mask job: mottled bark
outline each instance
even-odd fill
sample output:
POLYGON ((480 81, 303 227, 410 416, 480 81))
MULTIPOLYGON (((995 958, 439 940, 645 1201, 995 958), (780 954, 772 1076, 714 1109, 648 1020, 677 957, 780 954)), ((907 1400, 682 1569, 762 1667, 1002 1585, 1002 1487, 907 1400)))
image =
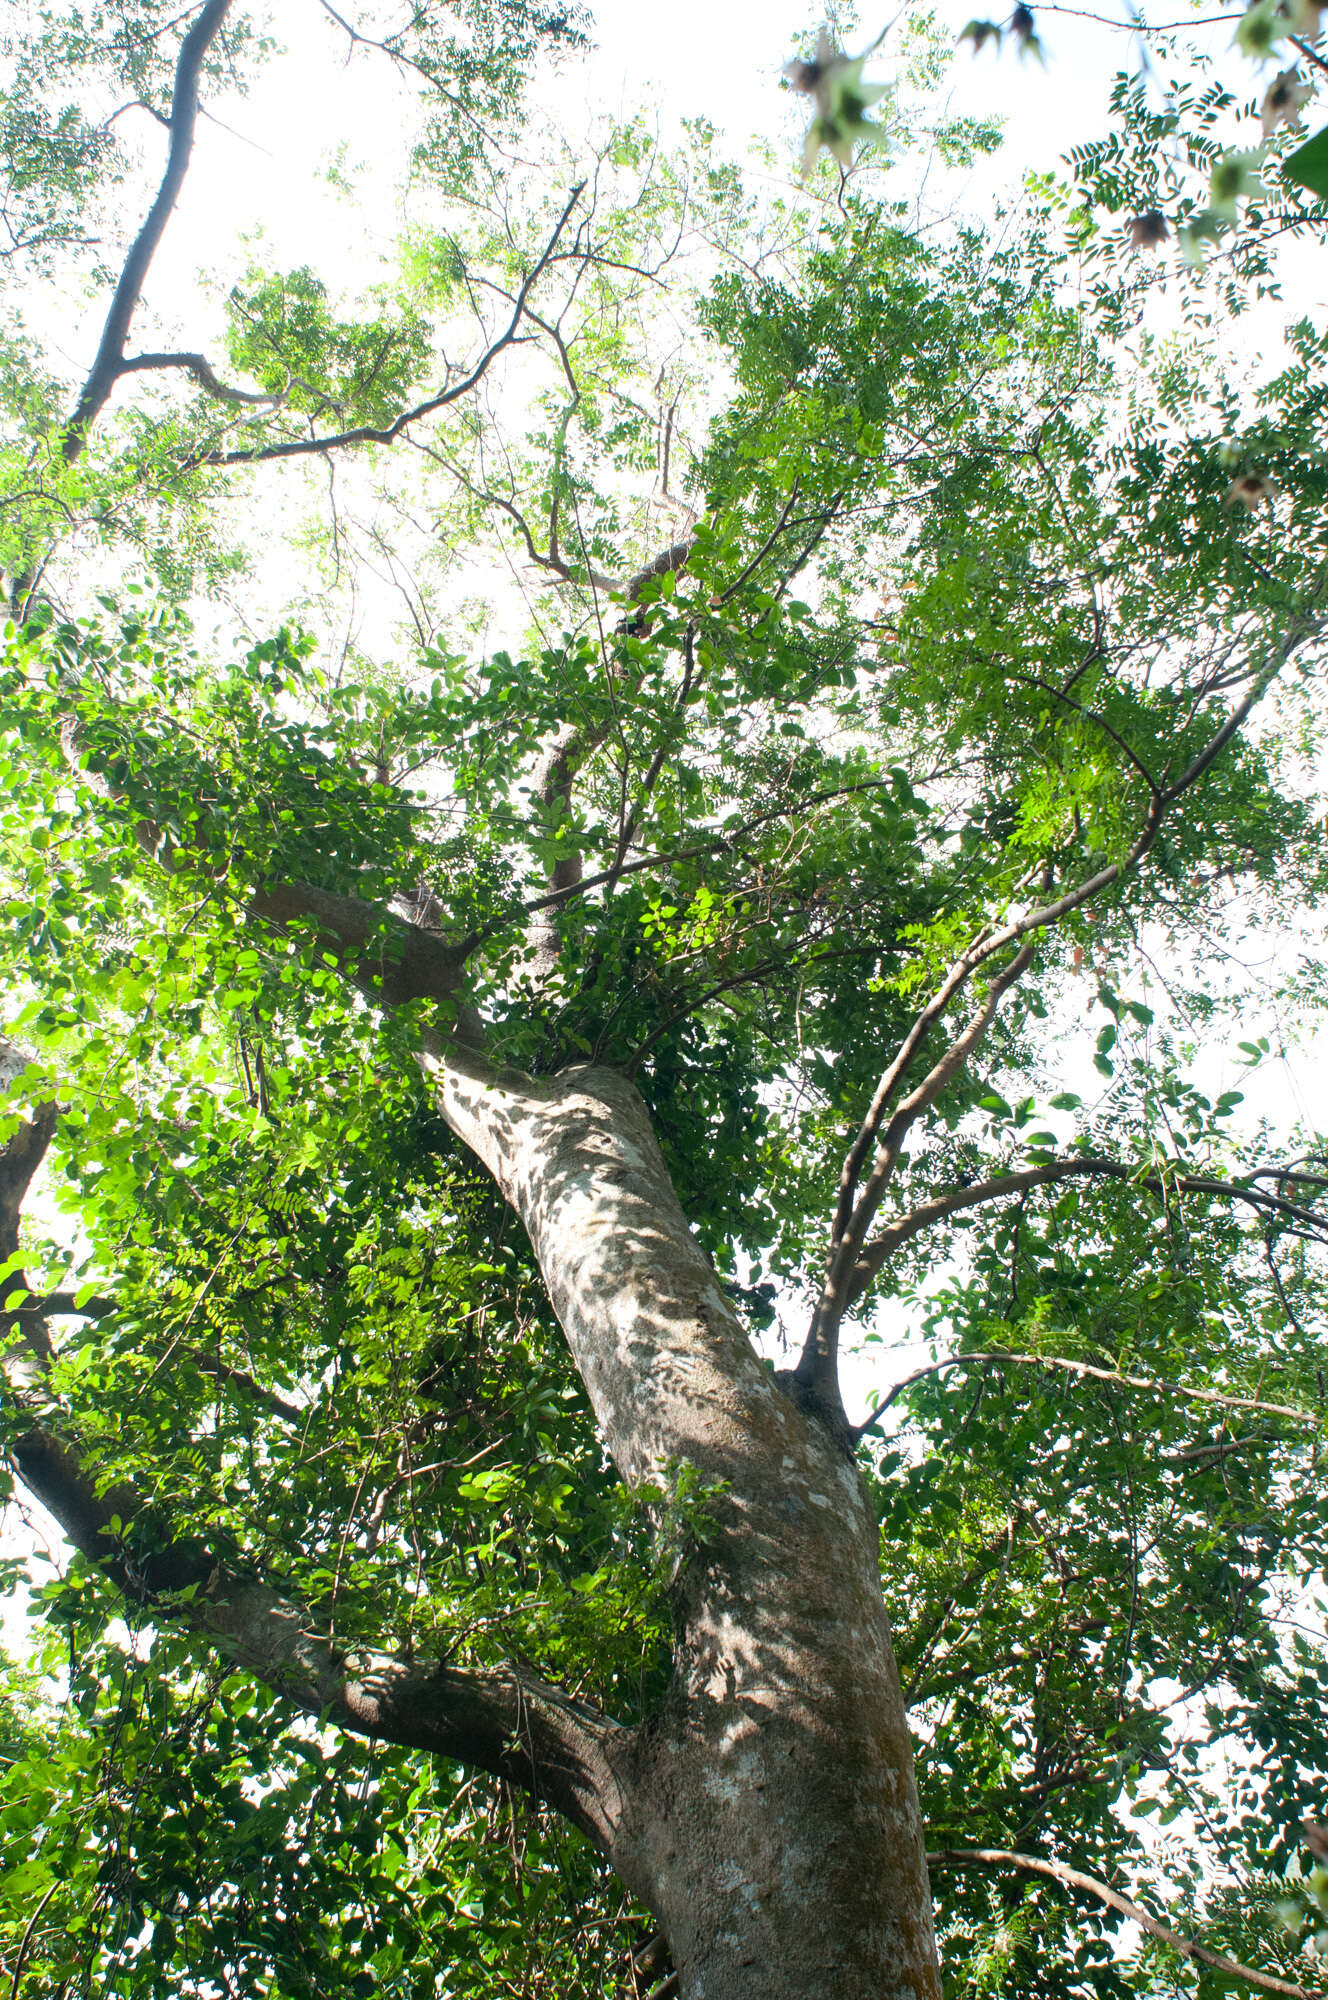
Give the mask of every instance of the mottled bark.
MULTIPOLYGON (((343 1653, 299 1604, 233 1566, 228 1551, 177 1538, 126 1486, 100 1492, 72 1446, 37 1423, 9 1447, 18 1474, 70 1537, 131 1598, 177 1620, 307 1711, 342 1727, 457 1758, 514 1781, 579 1826, 659 1919, 671 1943, 684 2000, 937 2000, 940 1992, 911 1750, 879 1584, 877 1528, 842 1437, 791 1401, 758 1358, 684 1218, 639 1093, 621 1074, 587 1066, 544 1081, 496 1066, 456 1043, 423 1059, 451 1128, 489 1168, 523 1220, 611 1453, 630 1483, 676 1491, 682 1467, 693 1474, 691 1527, 676 1579, 675 1675, 656 1713, 625 1728, 522 1670, 470 1673, 442 1663, 343 1653)), ((14 1216, 51 1120, 0 1158, 14 1216)))
POLYGON ((540 1081, 451 1050, 425 1058, 444 1117, 489 1168, 523 1220, 611 1453, 628 1481, 673 1486, 679 1466, 691 1467, 707 1489, 698 1540, 679 1573, 676 1673, 661 1710, 637 1731, 612 1860, 667 1928, 686 2000, 934 2000, 939 1993, 923 1842, 910 1747, 879 1584, 876 1528, 855 1469, 836 1440, 786 1398, 755 1353, 684 1218, 639 1095, 619 1074, 588 1066, 540 1081))

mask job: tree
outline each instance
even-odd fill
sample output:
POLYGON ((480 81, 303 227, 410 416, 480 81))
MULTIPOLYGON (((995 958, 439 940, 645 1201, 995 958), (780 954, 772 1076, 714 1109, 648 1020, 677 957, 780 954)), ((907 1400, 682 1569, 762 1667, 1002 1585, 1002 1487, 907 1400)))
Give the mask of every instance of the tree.
MULTIPOLYGON (((1323 1804, 1325 1655, 1305 1594, 1327 1563, 1321 1473, 1322 1145, 1281 1157, 1195 1074, 1194 1051, 1260 1003, 1212 933, 1233 890, 1259 921, 1307 920, 1325 885, 1311 758, 1323 618, 1320 336, 1251 399, 1210 338, 1132 361, 1119 344, 1148 283, 1035 210, 998 250, 974 229, 922 231, 856 166, 751 217, 751 190, 703 130, 680 162, 635 125, 610 131, 586 170, 524 169, 488 145, 535 41, 567 26, 511 8, 472 17, 483 62, 457 80, 429 11, 401 38, 332 23, 446 90, 461 122, 409 135, 435 219, 408 218, 399 267, 347 310, 312 271, 251 271, 226 303, 225 346, 129 350, 152 259, 188 158, 201 82, 245 56, 241 19, 216 0, 184 21, 126 13, 125 75, 168 124, 165 175, 106 283, 104 327, 83 381, 10 396, 12 623, 4 679, 9 1087, 0 1174, 9 1465, 77 1552, 39 1596, 70 1704, 20 1682, 0 1826, 18 1861, 1 1907, 14 1994, 643 1992, 696 1996, 939 1995, 929 1860, 953 1992, 1122 1993, 1188 1977, 1304 1995, 1312 1970, 1274 1920, 1270 1882, 1323 1804), (245 560, 228 478, 379 454, 311 565, 378 548, 506 534, 541 585, 522 645, 483 656, 439 635, 445 573, 410 577, 411 655, 382 668, 281 626, 200 642, 177 601, 245 560), (938 1345, 929 1363, 865 1409, 840 1383, 846 1335, 878 1340, 890 1301, 915 1301, 938 1345), (88 585, 90 542, 150 555, 164 587, 88 585), (520 347, 529 422, 481 421, 476 398, 520 347), (1140 1818, 1191 1824, 1201 1855, 1159 1856, 1140 1818), (1111 1942, 1123 1914, 1149 1938, 1129 1986, 1111 1942), (1189 1928, 1140 1906, 1167 1868, 1189 1928), (1264 1758, 1221 1779, 1211 1753, 1254 1738, 1264 1758), (760 1346, 777 1313, 797 1337, 787 1358, 760 1346), (19 1220, 41 1166, 50 1212, 19 1220)), ((115 164, 92 126, 59 112, 19 246, 84 243, 83 191, 115 164)), ((1186 293, 1212 335, 1259 259, 1186 293)), ((38 83, 77 48, 78 14, 51 27, 38 83)), ((937 143, 970 159, 988 135, 947 126, 937 143)), ((1307 1010, 1320 980, 1307 961, 1287 990, 1307 1010)))

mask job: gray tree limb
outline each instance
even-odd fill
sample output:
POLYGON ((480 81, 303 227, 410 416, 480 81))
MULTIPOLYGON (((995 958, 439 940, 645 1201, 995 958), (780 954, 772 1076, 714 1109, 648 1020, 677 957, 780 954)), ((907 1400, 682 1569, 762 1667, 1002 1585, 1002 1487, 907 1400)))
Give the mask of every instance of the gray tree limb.
POLYGON ((152 261, 188 171, 197 119, 199 75, 206 53, 220 31, 232 0, 208 0, 183 38, 177 62, 169 123, 170 139, 166 167, 155 198, 121 268, 94 361, 63 433, 61 454, 71 464, 83 453, 91 429, 125 368, 124 353, 132 321, 152 261))
POLYGON ((1014 1869, 1035 1873, 1089 1895, 1124 1916, 1186 1958, 1200 1962, 1263 1991, 1285 1996, 1289 2000, 1323 2000, 1322 1989, 1317 1991, 1245 1965, 1187 1939, 1109 1885, 1059 1861, 1009 1850, 985 1849, 959 1850, 947 1849, 927 1853, 929 1867, 1014 1869))
POLYGON ((618 1786, 612 1767, 612 1746, 623 1731, 597 1711, 516 1667, 481 1672, 372 1652, 348 1653, 316 1629, 310 1612, 258 1579, 241 1575, 214 1553, 163 1534, 155 1548, 137 1549, 126 1532, 144 1513, 135 1490, 120 1484, 100 1493, 72 1448, 44 1427, 36 1426, 9 1448, 14 1468, 26 1488, 55 1518, 69 1541, 129 1597, 163 1618, 185 1625, 312 1717, 360 1735, 421 1749, 489 1771, 552 1804, 611 1856, 616 1835, 618 1786))
MULTIPOLYGON (((890 1223, 859 1253, 850 1290, 850 1304, 858 1299, 882 1267, 902 1244, 947 1216, 1040 1187, 1076 1178, 1105 1178, 1131 1182, 1157 1192, 1164 1188, 1163 1178, 1122 1161, 1088 1154, 1059 1159, 956 1189, 921 1205, 890 1223)), ((1180 1190, 1244 1202, 1263 1214, 1284 1219, 1304 1233, 1328 1242, 1328 1216, 1259 1188, 1204 1175, 1169 1174, 1164 1184, 1180 1190)))

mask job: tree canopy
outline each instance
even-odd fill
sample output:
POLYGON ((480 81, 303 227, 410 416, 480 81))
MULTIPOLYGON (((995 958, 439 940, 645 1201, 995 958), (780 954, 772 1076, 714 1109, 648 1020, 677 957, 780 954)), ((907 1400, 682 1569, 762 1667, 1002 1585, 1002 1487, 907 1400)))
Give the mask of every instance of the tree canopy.
MULTIPOLYGON (((1123 73, 1112 128, 1000 215, 979 211, 995 126, 938 112, 949 50, 919 21, 875 51, 883 92, 810 36, 787 96, 819 143, 743 162, 701 121, 667 139, 644 113, 561 131, 529 86, 594 30, 576 11, 497 0, 326 19, 329 44, 401 93, 395 221, 363 246, 348 161, 345 267, 269 267, 258 244, 191 326, 150 285, 201 116, 275 61, 280 23, 229 0, 37 9, 10 33, 0 257, 19 288, 3 334, 0 549, 11 601, 0 680, 5 1092, 0 1114, 7 1491, 45 1504, 72 1547, 45 1582, 20 1551, 2 1565, 35 1614, 0 1726, 0 1951, 12 1996, 693 1994, 702 1962, 612 1825, 606 1793, 679 1708, 701 1604, 724 1566, 731 1680, 758 1605, 777 1450, 749 1490, 725 1387, 751 1378, 862 1482, 910 1726, 947 1995, 1313 1991, 1314 1859, 1328 1842, 1324 1331, 1328 1142, 1260 1115, 1264 1079, 1323 1004, 1323 315, 1299 319, 1270 363, 1241 350, 1246 315, 1275 311, 1287 241, 1324 254, 1315 188, 1275 169, 1303 140, 1166 40, 1145 45, 1170 94, 1123 73), (604 1175, 651 1223, 600 1207, 582 1226, 630 1244, 625 1277, 557 1224, 617 1145, 604 1175), (715 1275, 732 1332, 693 1353, 668 1328, 698 1310, 690 1256, 715 1275), (1222 194, 1242 116, 1266 128, 1265 181, 1222 194), (621 1351, 593 1320, 614 1285, 637 1289, 621 1351)), ((1271 20, 1273 53, 1323 69, 1315 13, 1271 20)))

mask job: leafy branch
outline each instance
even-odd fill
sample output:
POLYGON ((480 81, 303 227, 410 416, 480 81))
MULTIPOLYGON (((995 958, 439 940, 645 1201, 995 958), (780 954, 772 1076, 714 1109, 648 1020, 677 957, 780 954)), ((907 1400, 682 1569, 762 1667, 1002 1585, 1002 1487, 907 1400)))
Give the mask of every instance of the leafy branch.
POLYGON ((1127 1897, 1100 1880, 1059 1861, 1014 1851, 991 1849, 946 1849, 927 1853, 929 1868, 1010 1868, 1035 1873, 1095 1898, 1183 1956, 1263 1991, 1284 1996, 1288 2000, 1323 2000, 1323 1989, 1311 1989, 1238 1962, 1182 1936, 1127 1897))
MULTIPOLYGON (((1091 1153, 1058 1159, 961 1188, 918 1206, 892 1223, 863 1248, 854 1270, 849 1303, 856 1301, 885 1264, 904 1243, 949 1215, 1080 1176, 1108 1178, 1161 1192, 1173 1189, 1246 1203, 1265 1216, 1280 1218, 1320 1243, 1328 1243, 1328 1218, 1314 1209, 1253 1186, 1204 1175, 1150 1173, 1131 1164, 1091 1153)), ((1259 1170, 1266 1175, 1278 1170, 1259 1170)))
MULTIPOLYGON (((842 1167, 824 1280, 794 1377, 801 1391, 843 1415, 837 1377, 837 1347, 844 1314, 862 1289, 857 1274, 871 1224, 895 1172, 909 1130, 933 1104, 987 1034, 1005 994, 1033 963, 1036 937, 1132 874, 1154 844, 1170 809, 1194 787, 1232 741, 1298 646, 1321 628, 1321 619, 1301 618, 1258 672, 1247 693, 1175 780, 1163 786, 1148 775, 1149 799, 1140 829, 1123 856, 999 926, 984 928, 952 965, 909 1028, 892 1062, 883 1072, 842 1167), (907 1076, 926 1042, 976 972, 1014 945, 1019 948, 990 981, 984 1001, 912 1090, 900 1098, 907 1076)), ((1051 881, 1049 865, 1043 876, 1044 897, 1051 881)))

